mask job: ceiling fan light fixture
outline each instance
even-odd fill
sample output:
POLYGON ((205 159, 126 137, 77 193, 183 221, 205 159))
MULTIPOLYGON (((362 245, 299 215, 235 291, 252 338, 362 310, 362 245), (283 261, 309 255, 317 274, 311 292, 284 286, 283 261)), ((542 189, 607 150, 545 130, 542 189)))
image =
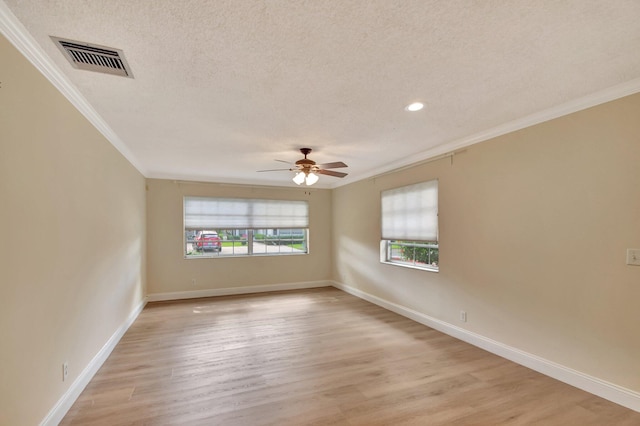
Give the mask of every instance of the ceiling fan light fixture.
POLYGON ((410 104, 405 107, 405 110, 411 112, 415 112, 420 110, 423 109, 424 105, 423 103, 419 102, 415 102, 410 104))
POLYGON ((293 182, 297 184, 298 185, 302 184, 305 180, 305 176, 304 172, 298 172, 293 178, 293 182))
POLYGON ((315 173, 311 172, 306 176, 306 185, 309 186, 310 186, 316 183, 319 179, 319 178, 315 173))
POLYGON ((330 170, 331 169, 349 167, 341 161, 318 164, 307 157, 310 152, 311 154, 311 148, 301 148, 300 151, 305 157, 293 163, 281 160, 275 160, 277 161, 286 163, 291 165, 291 168, 283 169, 257 170, 258 172, 293 171, 295 174, 292 179, 296 185, 300 185, 304 182, 308 186, 313 185, 319 181, 319 174, 340 178, 347 176, 347 173, 330 170))

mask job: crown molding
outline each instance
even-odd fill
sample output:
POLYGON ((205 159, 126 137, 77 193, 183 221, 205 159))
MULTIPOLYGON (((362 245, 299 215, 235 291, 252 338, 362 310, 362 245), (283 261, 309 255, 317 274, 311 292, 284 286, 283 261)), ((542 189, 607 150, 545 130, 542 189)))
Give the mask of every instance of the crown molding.
MULTIPOLYGON (((341 181, 322 187, 332 189, 415 165, 487 140, 607 102, 640 92, 640 77, 559 105, 459 139, 453 140, 361 174, 357 176, 352 175, 341 181)), ((150 175, 126 145, 101 117, 42 49, 2 0, 0 0, 0 31, 103 135, 143 176, 157 178, 177 178, 177 176, 161 174, 150 175)))
POLYGON ((59 69, 3 1, 0 0, 0 31, 26 59, 30 61, 38 71, 40 71, 67 100, 131 163, 142 175, 146 177, 146 170, 124 143, 95 110, 86 99, 64 74, 59 69))
POLYGON ((335 188, 403 169, 446 156, 469 146, 529 127, 557 118, 640 92, 640 78, 637 78, 559 105, 503 124, 481 132, 445 143, 370 171, 348 180, 339 182, 330 187, 335 188))

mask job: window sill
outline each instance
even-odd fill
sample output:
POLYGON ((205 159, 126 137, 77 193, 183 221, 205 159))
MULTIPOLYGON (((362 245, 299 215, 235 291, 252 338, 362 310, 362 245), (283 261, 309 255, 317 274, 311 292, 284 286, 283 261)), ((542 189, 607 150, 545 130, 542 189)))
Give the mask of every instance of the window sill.
POLYGON ((225 255, 201 255, 193 256, 185 255, 184 259, 190 260, 195 259, 218 259, 241 258, 271 257, 296 256, 302 256, 310 254, 308 253, 267 253, 253 254, 249 255, 247 254, 225 255))
POLYGON ((438 267, 428 266, 418 266, 411 264, 406 264, 398 262, 381 261, 381 263, 394 266, 418 270, 438 273, 439 272, 439 268, 438 267))

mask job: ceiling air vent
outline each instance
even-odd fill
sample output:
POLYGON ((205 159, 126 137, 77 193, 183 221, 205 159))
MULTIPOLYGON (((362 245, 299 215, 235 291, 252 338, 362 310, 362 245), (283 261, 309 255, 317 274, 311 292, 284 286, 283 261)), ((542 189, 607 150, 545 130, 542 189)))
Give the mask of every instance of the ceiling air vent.
POLYGON ((77 41, 63 39, 51 36, 51 38, 64 54, 74 68, 134 78, 121 50, 103 46, 95 45, 77 41))

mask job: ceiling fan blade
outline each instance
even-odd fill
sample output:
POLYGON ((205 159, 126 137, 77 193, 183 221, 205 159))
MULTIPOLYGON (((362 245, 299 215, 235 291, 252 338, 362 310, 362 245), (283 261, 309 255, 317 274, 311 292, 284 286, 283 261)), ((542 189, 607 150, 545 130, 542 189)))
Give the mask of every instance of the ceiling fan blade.
POLYGON ((281 171, 292 171, 295 169, 269 169, 267 170, 259 170, 256 172, 264 172, 281 171))
POLYGON ((328 163, 316 165, 320 168, 325 169, 339 168, 348 167, 345 163, 341 162, 331 162, 333 163, 328 163))
POLYGON ((288 164, 295 164, 288 161, 276 159, 273 161, 276 161, 288 164))
POLYGON ((347 173, 337 172, 334 171, 321 169, 316 172, 317 174, 321 174, 335 177, 342 178, 348 175, 347 173))

